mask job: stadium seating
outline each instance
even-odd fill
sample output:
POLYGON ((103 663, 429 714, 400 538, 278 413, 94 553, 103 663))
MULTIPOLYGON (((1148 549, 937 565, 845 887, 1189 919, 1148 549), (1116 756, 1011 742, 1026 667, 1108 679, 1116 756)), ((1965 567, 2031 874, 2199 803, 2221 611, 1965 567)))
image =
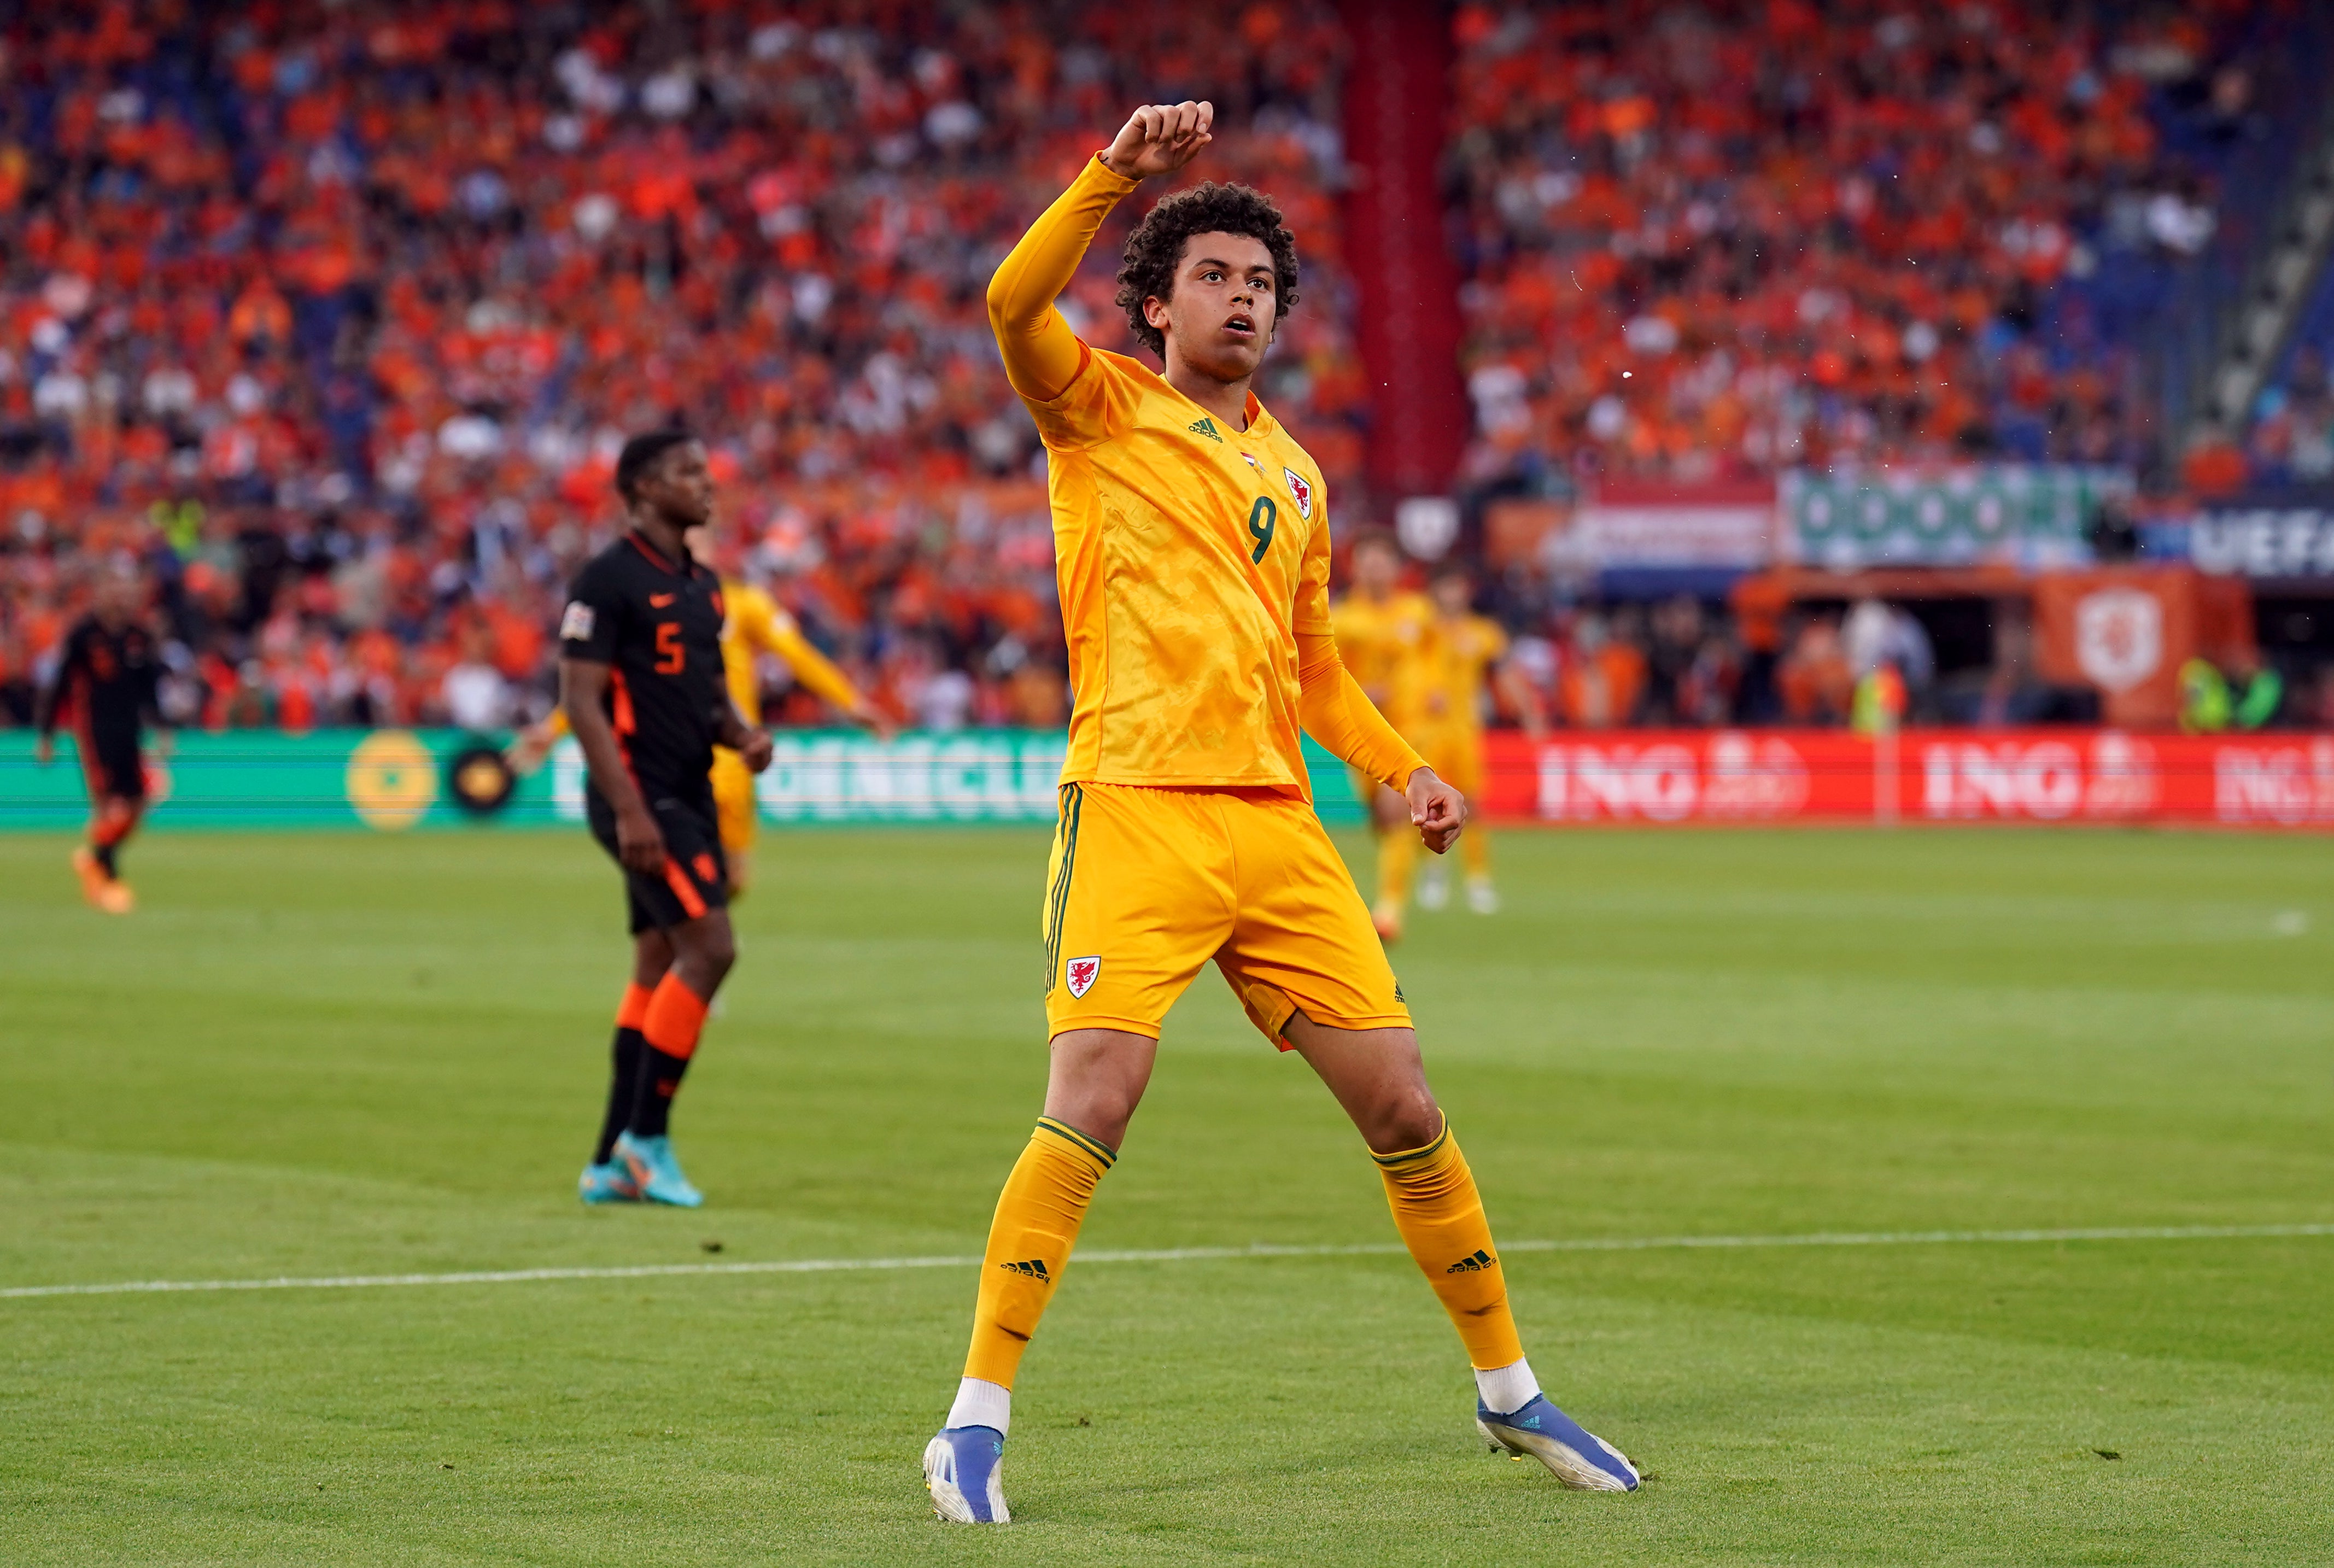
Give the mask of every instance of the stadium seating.
POLYGON ((2145 323, 2150 265, 2196 252, 2213 229, 2208 168, 2165 149, 2168 130, 2209 148, 2209 126, 2242 118, 2246 77, 2231 64, 2193 102, 2162 89, 2200 78, 2237 4, 2096 13, 1988 4, 1934 9, 1774 4, 1689 8, 1611 0, 1600 4, 1464 5, 1455 14, 1461 60, 1453 170, 1463 189, 1470 381, 1479 421, 1471 470, 1479 481, 1578 470, 1690 479, 1764 474, 1795 465, 1987 457, 2129 461, 2149 431, 2127 395, 2133 331, 2145 323), (2122 293, 2102 301, 2088 285, 2106 272, 2122 293))
MULTIPOLYGON (((562 581, 615 520, 607 484, 621 433, 679 418, 712 437, 733 528, 785 568, 802 619, 902 716, 1053 722, 1062 711, 1048 536, 1027 419, 1002 399, 980 298, 993 264, 1132 101, 1188 91, 1219 99, 1229 128, 1202 172, 1268 184, 1307 240, 1307 285, 1265 395, 1307 428, 1334 485, 1357 463, 1360 380, 1339 304, 1333 130, 1342 41, 1320 0, 1268 0, 1235 19, 1054 1, 1004 9, 634 5, 534 8, 494 0, 471 5, 299 4, 237 10, 153 4, 41 11, 9 34, 0 127, 0 710, 22 721, 38 661, 56 642, 87 561, 130 550, 156 567, 180 642, 179 717, 217 724, 415 721, 445 717, 445 675, 458 662, 499 670, 519 712, 545 700, 549 627, 562 581)), ((1094 341, 1119 348, 1106 239, 1068 303, 1094 341)))
POLYGON ((2249 478, 2264 486, 2326 486, 2334 483, 2334 382, 2329 382, 2329 363, 2334 361, 2334 268, 2329 268, 2320 281, 2274 379, 2259 400, 2248 446, 2249 478))
MULTIPOLYGON (((1227 133, 1197 171, 1268 186, 1303 239, 1307 284, 1261 389, 1342 488, 1359 485, 1368 409, 1340 242, 1340 84, 1352 46, 1329 0, 1268 0, 1221 19, 1060 0, 970 7, 308 4, 197 10, 157 2, 30 15, 9 37, 0 132, 0 724, 22 721, 94 560, 128 551, 153 567, 174 631, 173 717, 218 726, 517 719, 546 705, 560 584, 616 521, 608 483, 622 433, 680 418, 712 438, 729 537, 759 554, 809 630, 902 720, 1056 723, 1064 669, 1035 433, 1001 390, 980 300, 992 265, 1129 101, 1195 93, 1218 99, 1227 133)), ((2049 8, 1479 1, 1457 6, 1450 171, 1474 426, 1462 486, 1561 494, 1591 476, 1731 481, 1806 465, 2006 459, 2132 462, 2159 441, 2138 361, 2218 221, 2216 171, 2267 135, 2245 63, 2276 49, 2279 5, 2049 8)), ((1559 720, 1721 722, 1771 707, 1740 685, 1748 641, 1719 605, 1573 609, 1513 582, 1496 591, 1559 720)), ((2275 483, 2334 468, 2334 402, 2324 389, 2329 292, 2247 445, 2207 455, 2275 483)), ((1840 717, 1825 621, 1764 630, 1793 678, 1771 711, 1821 723, 1840 717)), ((1131 347, 1111 299, 1114 226, 1065 300, 1080 330, 1104 347, 1131 347)), ((815 720, 815 702, 787 696, 772 718, 815 720)))

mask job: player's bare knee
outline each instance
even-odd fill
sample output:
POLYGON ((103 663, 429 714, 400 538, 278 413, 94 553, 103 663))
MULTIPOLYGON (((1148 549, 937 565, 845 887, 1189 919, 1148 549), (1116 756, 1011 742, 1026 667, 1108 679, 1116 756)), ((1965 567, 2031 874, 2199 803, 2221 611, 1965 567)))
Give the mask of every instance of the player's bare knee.
POLYGON ((697 976, 717 984, 734 964, 736 957, 735 938, 726 919, 693 920, 675 932, 674 945, 681 961, 697 976))
POLYGON ((1434 1140, 1442 1131, 1442 1113, 1432 1092, 1422 1083, 1393 1086, 1372 1109, 1371 1124, 1364 1129, 1365 1137, 1374 1152, 1384 1154, 1422 1148, 1434 1140))

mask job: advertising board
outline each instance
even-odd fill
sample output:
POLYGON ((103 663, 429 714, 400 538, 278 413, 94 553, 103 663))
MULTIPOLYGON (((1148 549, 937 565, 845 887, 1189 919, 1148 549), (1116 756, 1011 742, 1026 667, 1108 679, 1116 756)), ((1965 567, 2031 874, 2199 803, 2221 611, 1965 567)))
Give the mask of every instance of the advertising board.
MULTIPOLYGON (((241 730, 180 735, 169 758, 149 757, 149 824, 156 829, 275 828, 424 831, 479 826, 544 827, 582 823, 585 770, 574 740, 563 740, 543 769, 512 781, 505 773, 480 786, 462 774, 492 765, 494 739, 451 730, 337 730, 304 734, 241 730)), ((773 824, 1051 822, 1066 738, 1062 731, 999 728, 902 735, 887 742, 852 731, 774 731, 776 760, 756 782, 761 815, 773 824)), ((80 826, 88 811, 72 738, 61 734, 55 761, 37 766, 29 733, 0 733, 0 831, 68 831, 80 826)), ((1359 821, 1361 812, 1344 765, 1308 741, 1307 755, 1322 814, 1327 821, 1359 821)))
MULTIPOLYGON (((2004 731, 1914 730, 1877 741, 1839 730, 1569 731, 1536 746, 1518 733, 1493 733, 1480 811, 1490 819, 1561 824, 1684 825, 1812 822, 2147 822, 2266 828, 2334 828, 2334 734, 2271 734, 2223 737, 2059 728, 2004 731)), ((464 808, 456 778, 480 739, 457 731, 189 734, 149 774, 154 829, 337 829, 394 832, 493 827, 572 829, 583 820, 584 770, 571 741, 489 812, 464 808)), ((902 736, 887 745, 856 732, 780 731, 775 765, 757 783, 762 819, 776 825, 1050 823, 1065 736, 1058 731, 982 730, 902 736)), ((0 831, 73 831, 87 808, 68 736, 51 767, 35 767, 28 735, 0 735, 0 831)), ((1355 824, 1363 814, 1346 767, 1307 742, 1316 803, 1325 822, 1355 824)))
POLYGON ((2118 470, 2059 466, 1975 466, 1929 476, 1907 471, 1798 470, 1783 477, 1779 498, 1781 555, 1792 563, 1843 571, 1884 566, 1957 566, 1999 563, 2033 571, 2079 564, 2091 557, 2087 532, 2102 499, 2131 490, 2130 475, 2118 470))
POLYGON ((1801 730, 1625 732, 1554 738, 1538 746, 1512 732, 1492 735, 1484 811, 1494 819, 1550 822, 1659 825, 1852 822, 2164 823, 2256 828, 2334 828, 2334 734, 2268 734, 2237 736, 2136 735, 2107 729, 1913 730, 1877 739, 1838 731, 1801 730))

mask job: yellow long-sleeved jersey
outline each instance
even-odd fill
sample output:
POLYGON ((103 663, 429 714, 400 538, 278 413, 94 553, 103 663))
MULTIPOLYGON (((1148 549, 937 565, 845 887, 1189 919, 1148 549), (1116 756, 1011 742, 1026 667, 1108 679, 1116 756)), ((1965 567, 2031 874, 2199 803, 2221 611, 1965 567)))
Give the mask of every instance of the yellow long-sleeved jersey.
POLYGON ((766 651, 785 661, 805 688, 837 708, 848 711, 859 706, 863 697, 847 676, 809 641, 792 615, 761 588, 741 582, 723 581, 722 590, 725 615, 720 639, 727 682, 732 700, 749 722, 759 720, 759 684, 756 656, 766 651))
POLYGON ((1373 702, 1400 727, 1394 704, 1403 689, 1409 665, 1422 655, 1434 611, 1423 593, 1395 592, 1378 601, 1357 592, 1350 593, 1333 607, 1333 622, 1338 649, 1345 666, 1373 702))
POLYGON ((1153 785, 1262 786, 1309 796, 1300 729, 1371 775, 1399 788, 1423 762, 1371 704, 1339 660, 1326 600, 1331 551, 1326 497, 1316 464, 1250 394, 1243 429, 1229 428, 1136 360, 1093 349, 1078 339, 1054 305, 1110 208, 1134 185, 1093 159, 1001 264, 988 293, 989 312, 1011 383, 1030 410, 1046 446, 1059 590, 1075 696, 1063 781, 1153 785))
POLYGON ((1509 640, 1497 621, 1480 615, 1468 614, 1456 617, 1435 616, 1429 623, 1417 657, 1405 669, 1400 692, 1393 707, 1403 733, 1415 738, 1427 735, 1474 736, 1484 725, 1483 700, 1490 672, 1507 654, 1509 640))

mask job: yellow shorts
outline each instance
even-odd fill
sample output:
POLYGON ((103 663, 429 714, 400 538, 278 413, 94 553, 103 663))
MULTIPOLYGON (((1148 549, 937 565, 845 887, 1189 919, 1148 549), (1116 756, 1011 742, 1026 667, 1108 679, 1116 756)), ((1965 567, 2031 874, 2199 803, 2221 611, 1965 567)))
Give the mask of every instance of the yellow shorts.
POLYGON ((1476 804, 1483 789, 1486 775, 1484 736, 1480 728, 1423 729, 1410 738, 1434 773, 1476 804))
POLYGON ((1285 1051, 1282 1031, 1296 1012, 1326 1026, 1352 1029, 1410 1025, 1410 1015, 1361 896, 1309 803, 1269 791, 1167 789, 1095 784, 1063 785, 1040 923, 1046 948, 1048 1033, 1091 1026, 1158 1036, 1162 1018, 1204 963, 1212 957, 1258 1028, 1285 1051))
POLYGON ((750 849, 757 832, 757 809, 754 777, 737 752, 717 747, 710 777, 715 801, 719 836, 724 850, 733 854, 750 849))

